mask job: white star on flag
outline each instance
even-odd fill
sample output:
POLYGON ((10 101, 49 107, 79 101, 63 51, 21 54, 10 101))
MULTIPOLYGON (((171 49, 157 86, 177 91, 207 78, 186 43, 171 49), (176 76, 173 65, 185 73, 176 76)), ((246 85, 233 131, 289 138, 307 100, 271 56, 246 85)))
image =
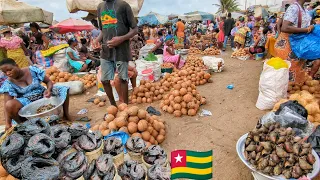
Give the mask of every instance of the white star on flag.
POLYGON ((182 164, 182 160, 183 156, 179 156, 181 155, 179 153, 177 157, 175 157, 176 161, 176 163, 181 162, 182 164))

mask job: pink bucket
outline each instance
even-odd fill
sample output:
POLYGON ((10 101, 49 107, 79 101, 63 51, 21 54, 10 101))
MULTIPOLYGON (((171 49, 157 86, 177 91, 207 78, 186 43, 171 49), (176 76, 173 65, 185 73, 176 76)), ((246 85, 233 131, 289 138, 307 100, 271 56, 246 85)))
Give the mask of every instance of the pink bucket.
POLYGON ((145 80, 154 81, 154 77, 153 70, 151 69, 145 69, 147 70, 143 70, 142 73, 142 79, 145 80))

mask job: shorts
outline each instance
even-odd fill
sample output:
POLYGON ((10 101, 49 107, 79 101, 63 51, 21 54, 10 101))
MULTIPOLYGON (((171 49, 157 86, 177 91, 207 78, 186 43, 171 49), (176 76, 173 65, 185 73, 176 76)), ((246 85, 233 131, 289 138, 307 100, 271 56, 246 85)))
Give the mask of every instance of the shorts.
POLYGON ((109 81, 114 80, 115 76, 116 71, 117 72, 120 79, 128 81, 129 77, 128 76, 128 62, 118 61, 116 61, 118 62, 101 59, 100 64, 101 62, 101 81, 109 81))

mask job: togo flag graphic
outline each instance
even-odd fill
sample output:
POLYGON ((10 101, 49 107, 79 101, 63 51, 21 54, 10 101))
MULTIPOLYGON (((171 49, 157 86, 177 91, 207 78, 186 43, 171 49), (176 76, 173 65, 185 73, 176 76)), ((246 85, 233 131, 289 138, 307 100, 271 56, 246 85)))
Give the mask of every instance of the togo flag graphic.
POLYGON ((212 179, 212 151, 204 152, 199 152, 184 150, 179 150, 171 152, 171 179, 185 178, 190 179, 204 179, 212 179))

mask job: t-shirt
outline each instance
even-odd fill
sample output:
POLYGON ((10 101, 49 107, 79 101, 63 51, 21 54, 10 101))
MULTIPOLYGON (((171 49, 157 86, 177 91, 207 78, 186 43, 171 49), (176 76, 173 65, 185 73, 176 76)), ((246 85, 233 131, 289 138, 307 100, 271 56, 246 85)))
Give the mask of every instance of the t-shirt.
POLYGON ((184 35, 185 25, 180 21, 178 21, 176 25, 177 27, 177 36, 180 37, 184 37, 184 35))
POLYGON ((311 20, 311 16, 297 3, 293 3, 295 4, 290 5, 285 14, 283 18, 283 19, 292 23, 294 27, 298 27, 299 12, 302 12, 301 13, 301 20, 302 20, 301 24, 301 28, 307 28, 310 24, 311 20), (299 10, 300 8, 300 11, 299 10))
POLYGON ((130 47, 130 41, 128 40, 124 41, 123 43, 116 47, 111 49, 107 46, 107 42, 113 38, 113 37, 126 35, 129 31, 137 26, 132 10, 129 4, 122 0, 107 0, 101 3, 100 3, 97 9, 98 20, 99 26, 102 32, 103 39, 102 40, 102 49, 101 58, 106 60, 119 61, 131 61, 132 59, 130 47))
POLYGON ((224 23, 224 30, 225 36, 229 36, 231 34, 231 30, 233 29, 235 23, 233 19, 231 18, 229 18, 225 20, 224 23))

